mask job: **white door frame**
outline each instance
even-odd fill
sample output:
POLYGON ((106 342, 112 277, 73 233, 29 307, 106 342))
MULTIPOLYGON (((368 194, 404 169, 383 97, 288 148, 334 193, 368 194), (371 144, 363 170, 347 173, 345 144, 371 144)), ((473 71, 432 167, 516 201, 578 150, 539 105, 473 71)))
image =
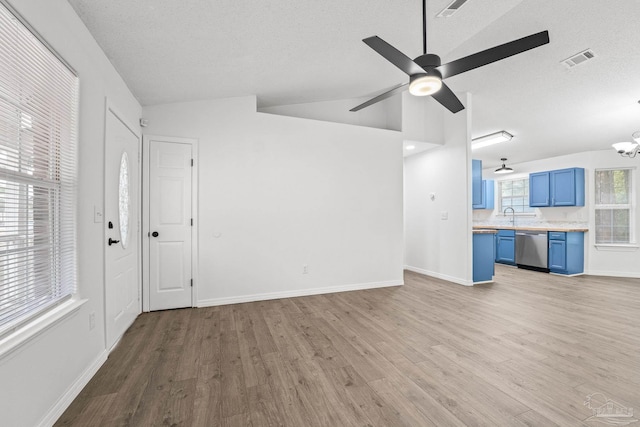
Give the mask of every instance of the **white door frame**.
MULTIPOLYGON (((107 122, 109 113, 112 113, 138 140, 137 148, 138 156, 135 160, 138 164, 138 190, 142 192, 142 172, 140 155, 141 153, 141 143, 142 135, 138 126, 132 126, 118 108, 111 102, 109 98, 105 97, 105 107, 103 139, 103 159, 106 159, 107 147, 107 122)), ((106 349, 110 352, 118 343, 121 338, 120 336, 109 349, 107 338, 107 274, 106 251, 103 240, 102 251, 103 249, 103 282, 104 318, 103 324, 104 344, 106 349)), ((137 261, 138 271, 137 277, 138 289, 138 313, 142 312, 142 256, 141 249, 142 245, 140 245, 137 261)), ((107 192, 106 170, 103 170, 103 202, 102 237, 104 240, 104 227, 107 192)), ((141 233, 142 203, 139 198, 137 201, 138 217, 138 221, 136 225, 136 232, 141 233)), ((140 244, 144 241, 139 234, 140 244)), ((103 167, 107 167, 104 160, 103 167)))
POLYGON ((149 154, 150 148, 150 140, 171 143, 190 144, 192 148, 193 163, 192 172, 192 211, 193 223, 192 232, 191 263, 193 283, 192 292, 192 307, 197 307, 197 290, 199 281, 198 270, 198 177, 198 139, 166 136, 150 135, 143 135, 142 156, 142 203, 143 207, 142 214, 142 290, 142 310, 146 312, 150 311, 150 293, 149 270, 150 266, 149 253, 149 235, 150 231, 149 224, 150 220, 149 216, 150 208, 149 186, 150 162, 149 154))

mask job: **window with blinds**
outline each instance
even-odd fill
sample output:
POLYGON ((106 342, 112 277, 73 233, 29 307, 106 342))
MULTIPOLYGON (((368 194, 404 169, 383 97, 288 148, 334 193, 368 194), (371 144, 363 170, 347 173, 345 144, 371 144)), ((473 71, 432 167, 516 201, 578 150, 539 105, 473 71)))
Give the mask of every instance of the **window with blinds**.
POLYGON ((78 78, 16 14, 0 3, 0 336, 10 332, 30 319, 66 299, 74 293, 76 284, 75 223, 76 201, 76 140, 78 93, 78 78))
POLYGON ((595 238, 597 244, 627 244, 634 243, 633 221, 635 217, 633 195, 633 170, 628 168, 620 169, 595 170, 595 238))

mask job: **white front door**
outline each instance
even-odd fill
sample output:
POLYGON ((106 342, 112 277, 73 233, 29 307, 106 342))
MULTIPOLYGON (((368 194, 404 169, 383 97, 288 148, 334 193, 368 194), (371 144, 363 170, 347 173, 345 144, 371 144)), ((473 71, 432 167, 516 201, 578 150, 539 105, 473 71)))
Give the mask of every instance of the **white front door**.
POLYGON ((111 109, 107 107, 105 147, 105 252, 105 309, 107 349, 111 349, 141 311, 139 271, 140 251, 139 228, 139 197, 140 193, 139 172, 139 137, 125 125, 111 109))
POLYGON ((192 158, 192 144, 149 139, 149 300, 150 311, 186 307, 192 307, 192 158))

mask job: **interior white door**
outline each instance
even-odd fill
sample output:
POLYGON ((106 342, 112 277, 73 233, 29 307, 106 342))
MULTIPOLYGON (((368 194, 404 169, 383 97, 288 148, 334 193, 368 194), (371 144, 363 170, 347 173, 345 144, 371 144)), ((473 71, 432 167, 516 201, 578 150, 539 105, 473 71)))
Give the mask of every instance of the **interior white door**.
POLYGON ((140 256, 139 222, 140 218, 139 205, 140 186, 139 177, 139 138, 116 115, 111 109, 107 109, 105 147, 105 260, 105 312, 107 348, 111 349, 141 311, 140 294, 141 285, 139 280, 140 256))
POLYGON ((150 140, 149 145, 149 287, 149 310, 157 310, 188 307, 192 306, 192 147, 188 144, 150 140))

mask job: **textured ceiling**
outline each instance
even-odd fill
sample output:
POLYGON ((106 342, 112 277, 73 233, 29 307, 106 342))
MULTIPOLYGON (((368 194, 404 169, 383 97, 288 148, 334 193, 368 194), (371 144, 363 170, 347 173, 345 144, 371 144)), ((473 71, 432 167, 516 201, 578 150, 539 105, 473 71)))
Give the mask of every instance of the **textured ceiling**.
MULTIPOLYGON (((69 0, 142 105, 256 94, 260 107, 360 97, 405 81, 406 77, 360 41, 376 34, 412 57, 422 54, 421 7, 420 0, 276 0, 265 2, 242 0, 69 0)), ((511 163, 588 150, 608 149, 611 143, 629 139, 632 132, 640 128, 640 80, 637 76, 640 69, 640 27, 635 17, 640 17, 640 0, 617 0, 614 6, 602 0, 470 0, 451 18, 434 18, 450 0, 428 0, 428 51, 439 54, 445 62, 546 29, 550 32, 551 44, 447 80, 453 90, 473 93, 473 131, 474 137, 504 129, 516 135, 510 143, 474 151, 474 157, 482 159, 487 167, 498 166, 500 157, 507 157, 511 163), (598 57, 569 71, 560 61, 589 47, 598 57)))

